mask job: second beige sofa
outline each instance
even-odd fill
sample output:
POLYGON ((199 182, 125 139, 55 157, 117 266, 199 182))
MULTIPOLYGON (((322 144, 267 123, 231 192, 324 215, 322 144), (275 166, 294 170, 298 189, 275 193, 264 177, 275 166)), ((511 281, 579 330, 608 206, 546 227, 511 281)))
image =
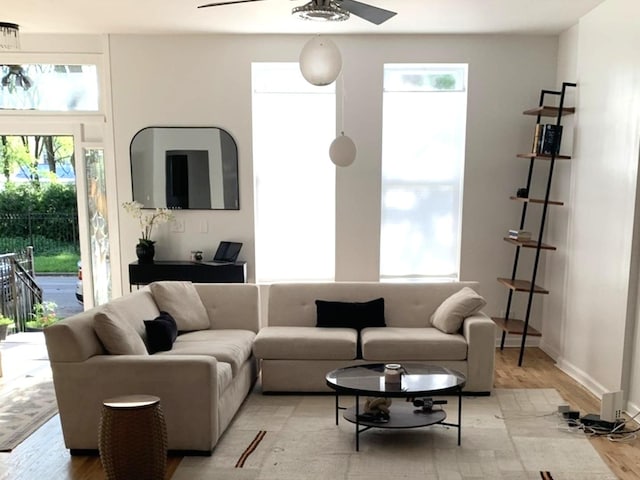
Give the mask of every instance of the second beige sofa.
POLYGON ((487 394, 493 389, 495 342, 495 325, 487 315, 480 311, 465 318, 459 329, 452 333, 445 333, 432 324, 431 317, 442 303, 465 287, 478 290, 478 282, 416 283, 336 283, 292 283, 274 284, 269 287, 268 306, 268 324, 261 329, 254 342, 254 354, 260 360, 262 388, 264 392, 315 392, 330 391, 325 382, 326 373, 336 368, 359 363, 420 362, 452 368, 461 372, 468 378, 464 391, 487 394), (383 298, 385 327, 366 327, 361 330, 359 339, 358 330, 351 328, 318 328, 317 300, 336 302, 368 302, 383 298), (360 344, 362 358, 358 358, 358 340, 360 344))

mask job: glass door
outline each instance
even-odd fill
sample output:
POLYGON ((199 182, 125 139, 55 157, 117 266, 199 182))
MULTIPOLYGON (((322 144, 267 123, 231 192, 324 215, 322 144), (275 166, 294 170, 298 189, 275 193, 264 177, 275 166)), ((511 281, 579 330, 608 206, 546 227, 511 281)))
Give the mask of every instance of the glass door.
POLYGON ((87 217, 89 236, 89 255, 91 262, 93 301, 94 305, 99 305, 107 302, 111 299, 112 291, 110 260, 109 225, 108 220, 107 193, 107 186, 105 173, 104 150, 100 148, 86 148, 84 152, 84 161, 87 195, 87 217))

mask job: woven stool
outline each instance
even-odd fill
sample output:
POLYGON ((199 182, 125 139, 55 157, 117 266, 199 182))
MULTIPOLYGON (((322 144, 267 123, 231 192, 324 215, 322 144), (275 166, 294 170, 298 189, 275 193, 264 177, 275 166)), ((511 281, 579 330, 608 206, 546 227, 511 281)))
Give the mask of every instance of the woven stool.
POLYGON ((132 395, 108 399, 103 402, 102 413, 99 431, 99 452, 107 480, 164 480, 167 466, 167 438, 165 421, 158 397, 147 395, 132 395))

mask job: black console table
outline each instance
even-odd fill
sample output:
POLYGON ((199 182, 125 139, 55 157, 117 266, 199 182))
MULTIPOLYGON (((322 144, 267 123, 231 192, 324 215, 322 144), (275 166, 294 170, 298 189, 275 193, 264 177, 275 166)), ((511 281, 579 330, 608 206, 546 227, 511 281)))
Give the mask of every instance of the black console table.
POLYGON ((240 262, 225 264, 218 264, 207 262, 173 261, 154 261, 154 263, 143 263, 133 262, 129 264, 129 285, 143 285, 162 280, 189 281, 196 283, 246 283, 246 262, 240 262))

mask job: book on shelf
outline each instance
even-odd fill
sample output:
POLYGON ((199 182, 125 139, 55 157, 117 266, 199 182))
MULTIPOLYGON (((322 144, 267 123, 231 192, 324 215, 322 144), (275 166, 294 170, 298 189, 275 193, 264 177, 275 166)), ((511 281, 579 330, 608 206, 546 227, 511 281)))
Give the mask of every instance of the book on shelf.
POLYGON ((540 151, 541 143, 541 135, 543 127, 543 125, 538 123, 535 127, 533 142, 532 149, 532 153, 537 155, 540 151))
POLYGON ((555 155, 559 154, 562 134, 562 126, 554 124, 546 124, 541 128, 540 141, 539 139, 540 144, 538 152, 544 155, 555 155))
POLYGON ((515 229, 510 229, 508 233, 509 238, 522 241, 531 240, 532 236, 531 232, 523 230, 515 229))

